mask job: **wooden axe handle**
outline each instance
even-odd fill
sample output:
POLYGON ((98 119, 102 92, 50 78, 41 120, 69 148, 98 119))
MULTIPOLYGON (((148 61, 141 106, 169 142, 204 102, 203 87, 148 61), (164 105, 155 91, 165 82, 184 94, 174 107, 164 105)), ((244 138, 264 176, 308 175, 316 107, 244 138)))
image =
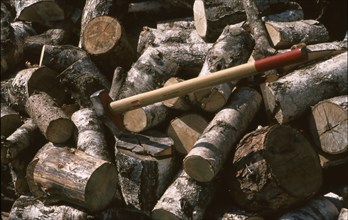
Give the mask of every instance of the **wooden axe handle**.
POLYGON ((298 48, 287 52, 278 54, 258 60, 233 67, 222 70, 203 76, 194 78, 175 84, 125 98, 120 100, 114 101, 110 103, 110 110, 114 113, 119 113, 135 109, 144 106, 169 99, 175 97, 179 97, 190 93, 196 90, 214 86, 222 83, 255 75, 259 72, 261 72, 281 67, 303 61, 307 58, 307 52, 305 48, 298 48))

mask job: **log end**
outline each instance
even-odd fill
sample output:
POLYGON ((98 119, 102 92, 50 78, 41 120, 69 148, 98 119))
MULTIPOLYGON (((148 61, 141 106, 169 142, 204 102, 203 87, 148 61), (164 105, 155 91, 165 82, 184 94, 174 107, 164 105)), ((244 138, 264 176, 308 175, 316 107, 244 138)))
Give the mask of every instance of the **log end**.
POLYGON ((129 131, 136 132, 140 132, 144 130, 147 126, 147 118, 146 113, 143 108, 139 108, 139 109, 132 110, 125 113, 123 119, 124 124, 125 128, 129 131))
POLYGON ((7 137, 13 133, 22 123, 21 118, 20 120, 20 115, 16 113, 12 113, 12 114, 1 115, 1 136, 3 136, 7 137))
POLYGON ((49 125, 46 131, 46 133, 45 135, 48 140, 53 143, 63 143, 68 140, 71 136, 73 132, 74 127, 73 122, 69 119, 63 118, 59 118, 57 119, 52 121, 49 125))
POLYGON ((205 9, 204 1, 198 0, 200 1, 195 1, 193 7, 194 21, 196 30, 199 36, 200 36, 203 38, 205 38, 207 34, 207 20, 206 16, 205 9))
POLYGON ((183 163, 185 172, 192 178, 199 182, 210 182, 214 177, 216 173, 215 172, 212 166, 208 160, 204 158, 199 155, 187 155, 184 160, 183 163))

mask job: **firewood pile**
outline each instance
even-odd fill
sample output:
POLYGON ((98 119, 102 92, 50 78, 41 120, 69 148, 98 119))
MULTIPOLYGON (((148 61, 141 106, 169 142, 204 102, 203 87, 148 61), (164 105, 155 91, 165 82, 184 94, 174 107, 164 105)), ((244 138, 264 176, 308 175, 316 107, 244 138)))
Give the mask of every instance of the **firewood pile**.
POLYGON ((1 210, 3 219, 193 219, 348 219, 348 146, 347 13, 345 0, 235 0, 153 0, 107 0, 70 1, 66 0, 1 0, 1 210), (93 97, 97 94, 103 94, 101 101, 115 101, 189 81, 194 78, 206 77, 220 71, 260 60, 299 48, 307 53, 303 61, 231 80, 210 87, 198 88, 179 97, 174 95, 157 102, 127 110, 117 114, 111 112, 109 102, 102 114, 93 97))

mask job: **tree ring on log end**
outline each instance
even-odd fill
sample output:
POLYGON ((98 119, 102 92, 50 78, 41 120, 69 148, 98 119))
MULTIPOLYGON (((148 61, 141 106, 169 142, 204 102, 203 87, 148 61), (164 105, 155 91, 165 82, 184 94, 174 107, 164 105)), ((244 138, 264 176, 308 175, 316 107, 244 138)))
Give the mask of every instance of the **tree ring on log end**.
POLYGON ((147 116, 145 111, 141 108, 133 110, 132 110, 125 113, 124 116, 124 125, 127 130, 135 132, 139 132, 146 128, 148 123, 147 122, 147 116))
POLYGON ((207 182, 211 181, 214 177, 216 172, 214 171, 212 166, 207 159, 204 158, 198 155, 191 155, 186 157, 184 160, 184 169, 187 174, 192 178, 199 182, 207 182))
POLYGON ((207 22, 205 10, 205 6, 203 1, 195 1, 193 7, 194 17, 195 27, 197 32, 199 36, 204 37, 206 36, 207 32, 207 22))
POLYGON ((100 16, 91 20, 86 26, 83 35, 83 42, 84 48, 87 52, 91 54, 98 55, 103 54, 113 49, 120 41, 122 34, 122 27, 117 19, 109 16, 100 16))

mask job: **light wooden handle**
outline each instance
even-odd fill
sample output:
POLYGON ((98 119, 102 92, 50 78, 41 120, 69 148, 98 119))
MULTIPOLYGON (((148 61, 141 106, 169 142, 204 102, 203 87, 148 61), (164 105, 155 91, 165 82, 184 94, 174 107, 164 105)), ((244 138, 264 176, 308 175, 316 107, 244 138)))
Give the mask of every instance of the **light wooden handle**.
POLYGON ((302 61, 308 56, 304 48, 299 48, 288 52, 272 56, 252 62, 222 70, 203 76, 194 78, 172 85, 136 95, 119 100, 110 103, 110 110, 115 113, 119 113, 142 107, 147 105, 188 94, 196 90, 206 88, 226 82, 236 80, 254 75, 260 72, 280 67, 302 61))

